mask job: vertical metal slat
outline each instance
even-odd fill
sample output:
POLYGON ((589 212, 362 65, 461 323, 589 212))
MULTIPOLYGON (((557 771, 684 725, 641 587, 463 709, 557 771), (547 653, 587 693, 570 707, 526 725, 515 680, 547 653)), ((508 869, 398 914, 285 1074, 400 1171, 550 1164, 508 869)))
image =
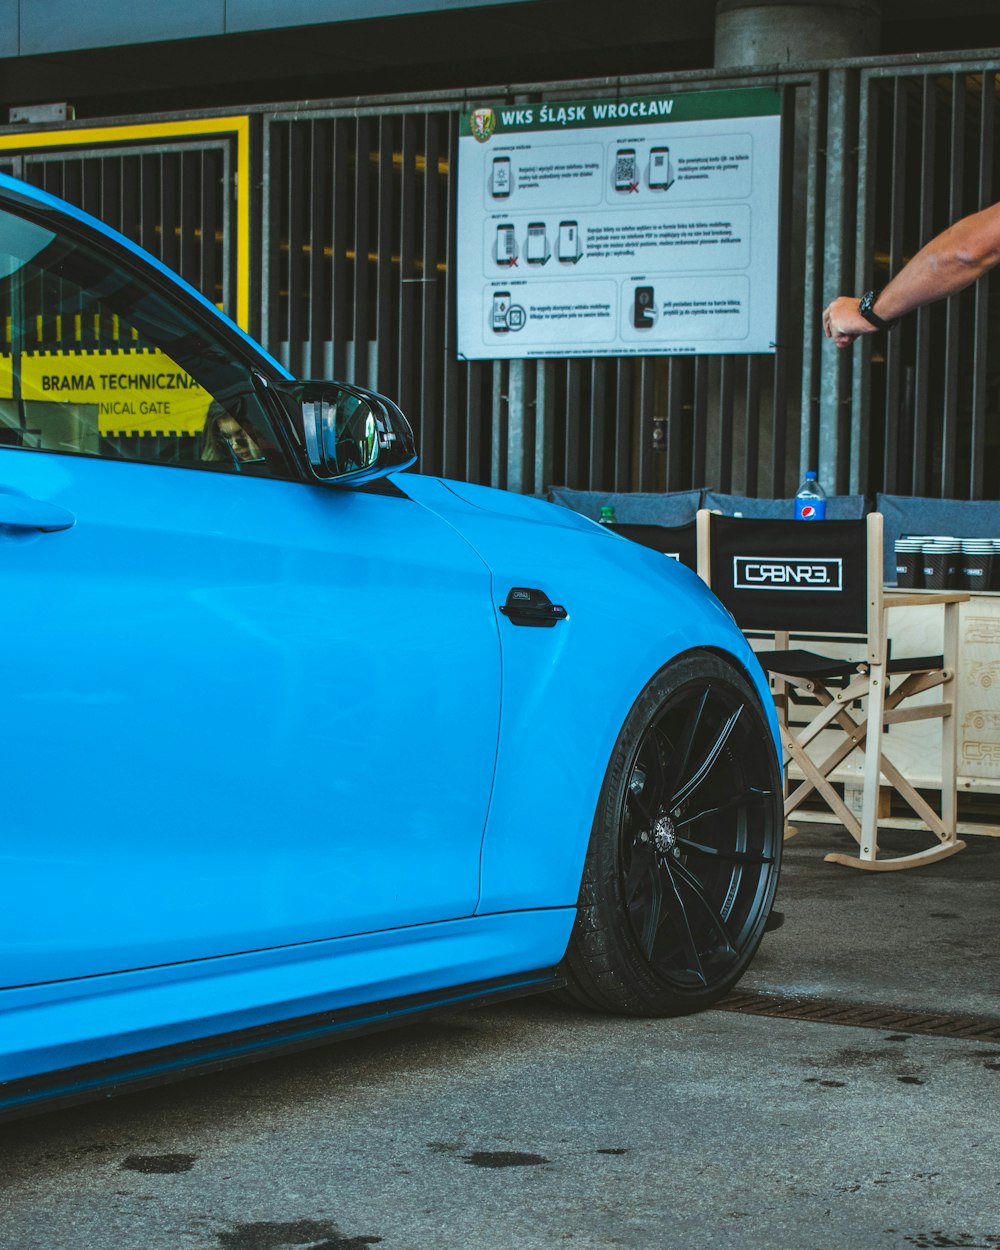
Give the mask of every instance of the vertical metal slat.
POLYGON ((690 363, 685 357, 670 357, 668 361, 665 443, 666 461, 666 472, 665 489, 670 492, 685 489, 691 485, 690 449, 689 424, 684 403, 685 385, 685 372, 690 372, 690 363))
MULTIPOLYGON (((878 150, 879 102, 876 83, 868 75, 863 75, 859 103, 858 132, 858 197, 854 259, 854 277, 852 289, 861 292, 871 280, 871 253, 873 245, 875 214, 875 196, 868 191, 873 182, 878 150)), ((851 468, 848 486, 850 494, 866 493, 869 480, 870 459, 872 384, 871 340, 867 339, 859 343, 858 358, 853 363, 850 414, 850 436, 851 468)))
MULTIPOLYGON (((442 356, 440 397, 438 401, 441 418, 442 445, 440 459, 442 465, 445 461, 445 450, 452 442, 468 436, 459 411, 461 392, 456 336, 457 314, 457 280, 455 261, 457 249, 457 170, 459 166, 459 120, 453 112, 441 116, 445 131, 444 148, 447 158, 444 204, 438 207, 444 209, 444 256, 440 257, 447 267, 445 279, 439 300, 442 356)), ((506 408, 502 413, 495 410, 492 419, 506 422, 506 408)))
MULTIPOLYGON (((942 421, 943 427, 940 492, 943 497, 954 497, 958 483, 957 460, 959 416, 960 340, 961 308, 959 298, 948 299, 946 310, 945 353, 944 363, 945 377, 942 421)), ((951 162, 952 176, 950 188, 949 219, 955 221, 962 215, 963 205, 962 185, 964 178, 966 89, 964 74, 953 74, 951 133, 951 162)))
POLYGON ((608 411, 606 395, 606 361, 596 359, 591 362, 589 415, 590 437, 588 443, 588 456, 587 483, 591 490, 603 480, 608 430, 608 411))
MULTIPOLYGON (((929 387, 929 373, 932 350, 931 309, 925 307, 918 310, 916 320, 916 348, 913 413, 912 446, 909 468, 909 488, 917 495, 925 494, 929 459, 930 406, 929 387)), ((920 173, 921 188, 919 212, 919 239, 922 245, 933 233, 935 185, 936 128, 937 107, 935 78, 926 74, 922 80, 922 107, 920 173)))
POLYGON ((583 449, 580 426, 581 404, 581 371, 584 365, 580 360, 570 359, 565 362, 566 387, 565 392, 565 422, 564 431, 567 474, 566 483, 574 488, 585 489, 590 485, 586 465, 586 456, 583 449))
POLYGON ((695 357, 693 407, 692 422, 693 428, 692 451, 692 485, 696 487, 707 483, 706 469, 707 461, 707 419, 709 404, 709 361, 707 357, 695 357))
MULTIPOLYGON (((369 285, 370 196, 370 162, 372 123, 368 117, 360 117, 356 124, 354 160, 355 175, 354 198, 354 242, 353 333, 354 355, 351 372, 352 379, 361 384, 367 384, 369 379, 368 363, 369 313, 372 300, 369 285)), ((429 430, 421 430, 422 440, 426 443, 429 430)))
MULTIPOLYGON (((422 188, 422 226, 419 249, 421 263, 419 291, 420 297, 419 408, 421 428, 435 421, 439 407, 442 344, 439 334, 439 303, 446 302, 451 283, 451 272, 446 273, 440 284, 438 280, 439 242, 439 215, 442 211, 450 221, 448 191, 442 205, 438 167, 441 148, 440 118, 432 114, 425 118, 423 129, 424 173, 422 188)), ((446 409, 442 414, 443 471, 449 475, 460 475, 461 465, 458 453, 459 434, 446 409)))
POLYGON ((733 357, 724 356, 719 359, 719 414, 718 447, 721 453, 718 477, 719 487, 723 492, 731 493, 733 489, 734 431, 734 382, 733 357))
POLYGON ((331 250, 330 331, 332 342, 332 370, 334 377, 347 379, 347 344, 352 331, 352 293, 351 272, 347 255, 352 232, 350 217, 351 208, 350 179, 351 123, 337 118, 331 122, 333 151, 328 192, 332 208, 328 236, 331 250))
POLYGON ((634 361, 630 358, 618 358, 616 362, 616 391, 614 437, 612 448, 610 448, 612 473, 611 477, 612 487, 615 491, 628 490, 630 486, 631 454, 631 432, 634 390, 633 386, 634 372, 634 361))
POLYGON ((634 473, 633 480, 640 491, 650 492, 656 489, 656 459, 653 442, 653 422, 655 391, 655 358, 643 357, 638 361, 639 375, 638 397, 639 402, 635 425, 634 473))
MULTIPOLYGON (((968 489, 970 500, 983 498, 987 434, 986 424, 987 380, 990 282, 982 279, 976 284, 974 296, 974 325, 972 371, 972 401, 968 489)), ((996 74, 983 72, 981 86, 978 197, 977 209, 983 209, 993 202, 996 89, 996 74)))
POLYGON ((326 262, 325 251, 330 229, 327 217, 329 201, 327 197, 330 175, 329 124, 315 119, 309 125, 307 135, 309 145, 308 168, 309 197, 303 201, 308 206, 306 220, 307 250, 301 272, 305 280, 307 305, 304 311, 308 346, 308 359, 304 364, 305 372, 312 377, 322 377, 326 372, 325 346, 329 335, 330 297, 326 279, 332 268, 326 262))
POLYGON ((287 322, 285 337, 289 345, 289 359, 292 372, 299 376, 308 372, 308 363, 304 358, 308 320, 308 307, 307 270, 305 256, 306 235, 303 218, 305 209, 309 204, 308 190, 310 183, 308 133, 304 127, 298 126, 291 129, 288 145, 288 180, 286 197, 287 238, 287 322))
POLYGON ((398 284, 393 281, 393 249, 396 233, 393 228, 394 171, 393 167, 395 118, 390 115, 379 118, 377 133, 376 280, 376 309, 374 341, 376 346, 377 376, 369 380, 371 385, 393 395, 398 392, 396 373, 396 355, 392 348, 397 305, 398 284))
POLYGON ((751 496, 757 496, 759 479, 760 431, 761 360, 758 355, 749 355, 746 359, 744 426, 745 466, 741 492, 751 496))
MULTIPOLYGON (((415 240, 418 202, 417 145, 417 118, 407 114, 402 120, 399 204, 399 260, 397 294, 398 326, 396 349, 396 376, 399 401, 405 412, 416 406, 417 390, 414 379, 415 363, 415 348, 419 325, 416 312, 418 306, 417 295, 424 281, 424 274, 417 269, 415 240)), ((430 175, 425 166, 425 178, 430 175)))
MULTIPOLYGON (((908 87, 905 79, 897 78, 893 83, 892 182, 890 208, 889 273, 897 273, 903 264, 906 193, 908 87)), ((888 493, 896 493, 899 481, 900 412, 903 397, 902 384, 903 357, 899 338, 891 335, 885 342, 886 366, 883 454, 883 479, 888 493)))

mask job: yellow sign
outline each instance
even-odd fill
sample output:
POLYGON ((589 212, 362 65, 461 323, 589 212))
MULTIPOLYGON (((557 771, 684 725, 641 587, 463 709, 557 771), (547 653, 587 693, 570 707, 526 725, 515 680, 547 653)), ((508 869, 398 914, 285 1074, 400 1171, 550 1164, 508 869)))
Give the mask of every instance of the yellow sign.
POLYGON ((9 354, 2 354, 0 357, 0 399, 11 399, 13 396, 13 381, 12 358, 9 354))
MULTIPOLYGON (((212 396, 165 354, 148 348, 70 353, 48 352, 23 353, 20 357, 20 396, 24 401, 96 406, 97 424, 101 435, 140 433, 196 433, 203 428, 212 396)), ((11 357, 0 358, 0 398, 12 396, 11 357)))

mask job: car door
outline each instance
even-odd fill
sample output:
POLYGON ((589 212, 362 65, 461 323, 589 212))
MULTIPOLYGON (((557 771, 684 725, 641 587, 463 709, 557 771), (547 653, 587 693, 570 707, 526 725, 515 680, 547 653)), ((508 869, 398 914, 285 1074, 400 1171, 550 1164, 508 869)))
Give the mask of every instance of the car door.
POLYGON ((4 633, 0 680, 0 731, 6 744, 0 848, 6 903, 0 914, 0 984, 11 986, 141 968, 469 916, 478 899, 480 850, 495 761, 499 718, 499 644, 486 566, 451 528, 389 485, 341 491, 296 479, 248 361, 126 261, 58 222, 0 213, 0 286, 13 332, 0 371, 0 556, 4 633))

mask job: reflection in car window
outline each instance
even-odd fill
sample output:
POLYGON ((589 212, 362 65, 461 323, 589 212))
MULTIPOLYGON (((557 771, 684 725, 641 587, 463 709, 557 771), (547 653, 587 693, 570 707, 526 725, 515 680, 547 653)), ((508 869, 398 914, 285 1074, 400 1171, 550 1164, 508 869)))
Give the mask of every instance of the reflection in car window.
POLYGON ((185 313, 115 259, 73 235, 49 229, 0 209, 0 416, 0 445, 269 476, 294 477, 284 458, 247 366, 185 313))

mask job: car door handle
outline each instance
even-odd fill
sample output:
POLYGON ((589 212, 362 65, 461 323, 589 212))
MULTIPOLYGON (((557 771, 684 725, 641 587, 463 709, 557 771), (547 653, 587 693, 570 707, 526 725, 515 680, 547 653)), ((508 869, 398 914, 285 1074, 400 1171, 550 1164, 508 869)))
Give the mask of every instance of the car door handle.
POLYGON ((563 606, 552 603, 544 591, 534 588, 514 587, 509 591, 506 601, 499 609, 514 625, 540 627, 551 627, 568 616, 567 610, 563 606))
POLYGON ((76 520, 75 515, 63 507, 19 493, 13 493, 0 489, 0 526, 6 526, 17 529, 29 529, 51 532, 68 529, 74 525, 76 520))

